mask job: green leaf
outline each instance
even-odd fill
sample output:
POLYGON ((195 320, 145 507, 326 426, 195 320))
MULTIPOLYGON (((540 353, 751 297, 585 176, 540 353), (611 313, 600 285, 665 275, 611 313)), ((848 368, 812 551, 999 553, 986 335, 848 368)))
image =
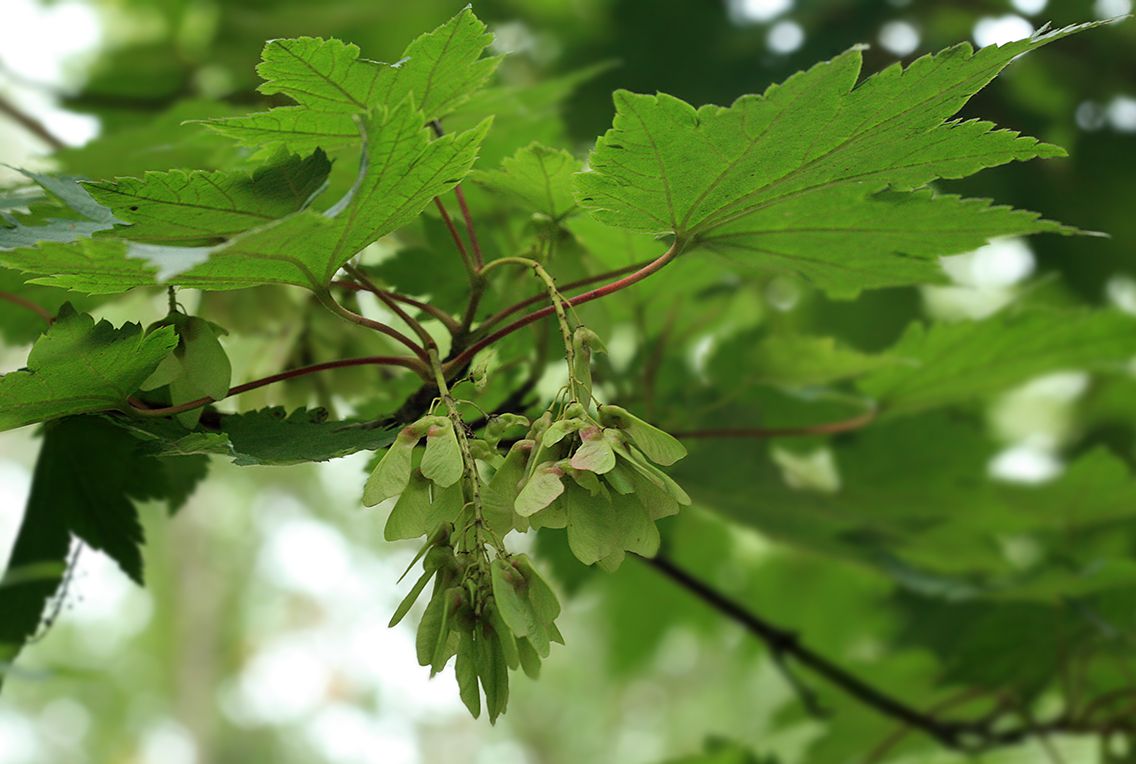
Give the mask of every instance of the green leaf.
POLYGON ((1073 313, 1039 310, 1016 313, 1004 312, 988 320, 933 325, 929 328, 914 322, 888 353, 901 362, 860 379, 860 388, 880 402, 882 408, 889 413, 913 413, 930 408, 968 402, 1050 372, 1081 368, 1118 368, 1136 353, 1136 320, 1118 311, 1084 311, 1073 313))
POLYGON ((792 334, 778 334, 757 338, 750 332, 730 339, 718 347, 709 365, 716 384, 725 389, 733 387, 746 388, 756 384, 766 384, 794 388, 822 385, 865 374, 900 362, 888 355, 869 355, 841 345, 833 337, 816 337, 792 334))
POLYGON ((411 94, 424 115, 423 123, 441 119, 468 100, 495 70, 500 58, 480 58, 493 38, 468 7, 437 29, 416 39, 406 50, 401 61, 393 65, 359 59, 359 49, 353 44, 307 37, 269 41, 257 72, 267 81, 258 88, 265 93, 283 93, 295 99, 302 107, 284 107, 258 114, 212 121, 207 125, 249 146, 280 141, 296 152, 320 147, 330 151, 357 140, 350 117, 382 105, 393 107, 411 94))
MULTIPOLYGON (((265 283, 284 283, 316 289, 328 284, 339 267, 368 244, 413 220, 434 197, 457 185, 474 162, 478 144, 489 127, 487 121, 472 129, 431 140, 420 113, 408 99, 391 110, 381 109, 360 121, 365 140, 357 181, 343 199, 323 213, 308 208, 249 230, 214 246, 178 247, 112 239, 86 239, 71 244, 45 244, 36 250, 23 249, 0 256, 0 263, 39 275, 32 281, 94 293, 116 291, 162 282, 203 289, 237 289, 265 283)), ((129 229, 122 229, 122 235, 129 237, 129 229)))
POLYGON ((85 184, 92 197, 115 212, 119 223, 129 223, 131 227, 119 233, 135 242, 159 244, 209 243, 228 238, 303 209, 324 186, 331 167, 325 152, 318 150, 304 158, 281 151, 250 175, 242 171, 147 172, 143 178, 128 178, 85 184))
POLYGON ((296 409, 289 414, 282 406, 222 416, 219 431, 203 430, 189 431, 175 421, 167 419, 134 420, 114 419, 115 424, 128 430, 136 437, 146 442, 149 453, 156 456, 179 456, 213 454, 231 457, 235 464, 242 466, 256 465, 277 466, 326 461, 365 450, 372 451, 385 448, 395 440, 395 433, 361 420, 332 420, 325 409, 296 409))
POLYGON ((599 139, 590 159, 592 171, 575 176, 578 202, 605 224, 647 233, 672 233, 683 246, 718 251, 756 267, 797 273, 823 287, 847 293, 864 288, 939 280, 941 271, 933 257, 973 249, 991 236, 1066 229, 1027 213, 987 207, 987 202, 932 196, 930 191, 903 193, 939 178, 958 178, 1008 161, 1062 155, 1062 150, 979 121, 945 122, 1016 56, 1093 25, 1081 25, 976 52, 966 43, 917 60, 904 70, 897 64, 855 86, 862 62, 857 48, 771 87, 761 96, 743 96, 730 107, 707 106, 697 109, 669 95, 648 96, 617 91, 614 128, 599 139))
POLYGON ((581 163, 566 151, 549 148, 535 142, 519 150, 512 156, 503 161, 501 170, 470 172, 471 179, 501 194, 525 210, 543 214, 559 222, 578 208, 573 195, 572 174, 578 171, 581 163))
POLYGON ((0 431, 67 415, 127 407, 127 400, 178 342, 171 328, 163 328, 144 336, 140 325, 128 323, 118 330, 105 320, 96 324, 90 315, 76 313, 68 304, 64 304, 55 323, 34 345, 28 358, 28 369, 8 373, 0 378, 0 431))
MULTIPOLYGON (((0 661, 11 662, 25 643, 38 630, 45 607, 63 579, 71 539, 67 520, 68 503, 76 498, 73 494, 82 484, 76 480, 77 472, 85 469, 86 462, 68 463, 71 454, 67 429, 48 428, 36 463, 31 490, 5 573, 0 580, 0 611, 5 614, 0 620, 0 661), (54 565, 54 575, 28 577, 25 571, 54 565)), ((92 487, 97 490, 100 484, 96 482, 92 487)))
POLYGON ((0 216, 9 226, 0 226, 0 252, 34 245, 42 241, 69 242, 92 236, 95 232, 113 229, 114 225, 125 222, 116 218, 109 209, 98 204, 76 178, 63 175, 53 176, 18 170, 63 202, 79 217, 37 219, 35 216, 23 219, 4 214, 0 216))
POLYGON ((61 581, 72 533, 92 548, 106 552, 136 583, 142 584, 142 560, 139 547, 144 538, 131 498, 158 498, 153 489, 170 490, 162 463, 145 455, 131 435, 99 417, 70 417, 47 425, 21 527, 0 590, 0 609, 6 616, 0 620, 0 660, 10 660, 37 629, 47 601, 61 581), (48 564, 57 565, 56 574, 21 578, 21 572, 48 564))

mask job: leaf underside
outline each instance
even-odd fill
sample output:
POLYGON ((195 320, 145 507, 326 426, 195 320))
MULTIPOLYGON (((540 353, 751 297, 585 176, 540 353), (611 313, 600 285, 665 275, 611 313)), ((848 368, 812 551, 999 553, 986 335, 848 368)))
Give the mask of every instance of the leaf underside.
POLYGON ((1009 161, 1065 155, 1063 150, 977 120, 949 121, 951 116, 1017 56, 1092 25, 1088 23, 977 51, 965 43, 917 60, 904 69, 898 63, 856 85, 863 59, 857 48, 770 87, 763 95, 742 96, 731 107, 705 106, 697 109, 672 96, 616 92, 614 127, 599 139, 590 157, 591 171, 575 175, 578 202, 603 223, 637 232, 673 235, 681 247, 717 252, 747 266, 797 274, 829 291, 851 293, 866 288, 932 282, 943 278, 935 257, 971 250, 994 236, 1073 230, 1035 215, 918 189, 939 178, 960 178, 1009 161))

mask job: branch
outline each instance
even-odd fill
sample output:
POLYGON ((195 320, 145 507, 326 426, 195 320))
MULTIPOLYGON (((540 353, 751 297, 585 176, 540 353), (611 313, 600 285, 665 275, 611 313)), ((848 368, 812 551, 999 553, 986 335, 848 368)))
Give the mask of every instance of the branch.
POLYGON ((663 556, 652 558, 640 558, 708 604, 740 624, 763 641, 772 653, 775 661, 792 659, 811 670, 861 703, 914 729, 920 730, 947 748, 973 753, 1018 743, 1028 738, 1063 733, 1099 734, 1136 734, 1136 721, 1129 708, 1095 725, 1062 713, 1045 723, 1028 722, 1006 729, 1003 715, 997 714, 974 721, 942 720, 914 708, 855 677, 827 659, 804 646, 797 634, 772 625, 694 577, 663 556))
MULTIPOLYGON (((413 370, 424 377, 430 372, 416 359, 398 356, 371 356, 351 359, 343 359, 301 367, 276 374, 230 388, 225 397, 229 397, 277 382, 282 381, 325 370, 364 365, 380 365, 399 366, 413 370)), ((150 408, 139 401, 129 398, 130 409, 129 413, 148 418, 154 418, 170 416, 207 405, 221 399, 204 397, 193 401, 173 406, 158 408, 150 408)))
POLYGON ((6 114, 24 128, 45 142, 56 152, 67 148, 67 144, 52 133, 39 121, 24 112, 0 93, 0 111, 6 114))
POLYGON ((874 408, 854 418, 837 422, 793 428, 774 428, 714 429, 671 432, 674 437, 687 439, 700 438, 757 438, 794 437, 837 433, 856 430, 874 421, 878 413, 874 408))
POLYGON ((20 296, 6 292, 0 291, 0 299, 8 301, 35 313, 45 321, 49 326, 54 322, 55 318, 51 313, 42 307, 20 296))
POLYGON ((391 337, 411 350, 421 360, 424 369, 430 358, 425 349, 417 344, 400 332, 387 325, 356 314, 336 302, 326 287, 322 287, 314 292, 320 302, 332 312, 347 321, 376 331, 391 337))
MULTIPOLYGON (((663 255, 637 271, 619 280, 564 301, 565 306, 574 307, 611 294, 632 285, 657 272, 677 257, 681 248, 677 240, 663 255)), ((494 333, 475 342, 446 364, 447 368, 459 367, 467 363, 482 349, 513 332, 533 322, 553 314, 556 310, 556 306, 548 306, 513 322, 494 333)))
POLYGON ((945 725, 863 682, 821 656, 802 645, 797 634, 772 625, 692 576, 660 554, 654 558, 641 558, 647 563, 710 605, 739 623, 762 640, 773 653, 775 660, 791 658, 808 667, 853 697, 887 716, 901 720, 909 726, 923 731, 950 748, 960 748, 960 735, 963 730, 957 725, 945 725))
POLYGON ((379 288, 372 283, 358 283, 346 281, 333 281, 332 286, 358 291, 367 291, 377 295, 381 292, 391 299, 416 308, 438 320, 452 333, 457 330, 459 324, 452 316, 435 306, 395 292, 379 288))
MULTIPOLYGON (((574 289, 614 278, 643 268, 649 265, 653 261, 645 261, 574 282, 558 288, 560 292, 566 292, 574 289)), ((486 330, 495 325, 511 314, 536 303, 549 299, 548 291, 542 291, 541 293, 513 305, 488 318, 479 325, 479 330, 486 330)))

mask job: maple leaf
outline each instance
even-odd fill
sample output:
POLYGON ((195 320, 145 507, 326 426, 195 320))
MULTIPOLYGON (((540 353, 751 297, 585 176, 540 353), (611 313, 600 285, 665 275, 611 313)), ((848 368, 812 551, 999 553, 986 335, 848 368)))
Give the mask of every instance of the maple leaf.
POLYGON ((473 171, 469 174, 472 179, 501 194, 526 210, 538 212, 558 221, 568 216, 577 209, 573 193, 571 175, 580 169, 580 162, 564 150, 552 149, 535 142, 519 150, 512 156, 502 161, 502 170, 482 171, 473 171))
MULTIPOLYGON (((20 250, 0 256, 0 263, 39 276, 32 281, 94 293, 123 291, 131 287, 167 283, 203 289, 236 289, 270 282, 317 288, 328 283, 341 265, 368 244, 413 220, 433 198, 455 186, 470 169, 491 120, 467 130, 432 140, 420 112, 409 97, 392 109, 381 108, 359 119, 363 148, 357 180, 345 196, 324 212, 305 208, 239 233, 216 245, 188 247, 133 241, 130 227, 115 231, 127 240, 112 238, 88 239, 65 245, 45 243, 37 250, 20 250)), ((140 182, 97 186, 104 199, 126 188, 144 218, 143 235, 152 240, 222 232, 237 220, 254 219, 256 206, 251 191, 236 198, 228 187, 245 183, 240 176, 196 174, 184 175, 186 194, 173 187, 170 174, 149 174, 140 182), (175 220, 179 208, 188 214, 189 228, 175 220), (221 184, 222 193, 206 193, 205 188, 221 184)), ((290 205, 320 180, 326 159, 318 153, 303 162, 274 165, 248 181, 262 190, 268 180, 277 179, 274 168, 292 168, 284 187, 290 189, 281 202, 290 205)), ((270 199, 268 210, 280 206, 270 199)))
POLYGON ((295 151, 309 151, 319 146, 330 152, 358 142, 358 134, 352 122, 352 115, 363 114, 377 106, 395 106, 412 93, 427 122, 445 117, 475 94, 495 70, 500 57, 480 58, 493 37, 468 7, 445 24, 409 44, 398 64, 388 64, 359 58, 359 47, 339 41, 305 37, 270 41, 265 48, 257 71, 266 81, 258 90, 267 94, 282 93, 295 99, 301 106, 276 108, 267 112, 205 122, 210 127, 248 146, 280 142, 295 151))
POLYGON ((681 247, 716 251, 752 267, 796 273, 824 288, 840 291, 942 280, 936 257, 975 249, 992 236, 1074 230, 1023 212, 923 190, 905 194, 938 178, 959 178, 1008 161, 1064 155, 1063 150, 977 120, 946 121, 1017 56, 1095 24, 1084 24, 977 51, 965 43, 917 60, 904 69, 897 63, 856 86, 862 62, 859 47, 768 88, 763 95, 743 96, 728 108, 710 105, 697 109, 675 97, 616 91, 614 127, 598 140, 587 172, 575 175, 578 202, 604 223, 638 232, 673 235, 681 247))
POLYGON ((1078 312, 1032 311, 1016 314, 1006 312, 984 321, 934 325, 927 329, 916 321, 887 353, 900 362, 879 370, 860 380, 860 389, 879 400, 883 410, 890 413, 911 413, 929 408, 973 401, 976 397, 1001 391, 1046 373, 1075 368, 1118 368, 1136 353, 1136 323, 1131 316, 1115 311, 1078 312))
POLYGON ((53 176, 21 170, 17 170, 63 202, 76 216, 61 218, 39 218, 35 215, 19 218, 6 214, 0 214, 7 226, 0 227, 0 252, 34 245, 41 241, 69 242, 88 237, 99 231, 109 230, 122 221, 114 216, 109 209, 97 203, 75 177, 65 176, 53 176))
POLYGON ((138 324, 129 323, 118 329, 105 320, 96 324, 90 315, 76 313, 69 304, 64 304, 51 328, 34 345, 29 355, 27 369, 10 372, 0 378, 0 430, 7 430, 36 422, 68 415, 121 407, 178 343, 171 328, 163 328, 145 335, 138 324))
POLYGON ((282 150, 250 175, 242 171, 147 172, 143 178, 123 178, 84 185, 95 201, 112 210, 118 222, 132 225, 126 235, 133 241, 149 243, 179 243, 225 239, 303 209, 324 187, 331 165, 323 151, 318 149, 305 159, 282 150))

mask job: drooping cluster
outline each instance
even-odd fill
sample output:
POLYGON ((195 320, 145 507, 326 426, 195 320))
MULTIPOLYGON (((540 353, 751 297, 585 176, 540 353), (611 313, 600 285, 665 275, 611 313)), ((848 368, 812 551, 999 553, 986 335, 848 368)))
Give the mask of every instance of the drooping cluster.
POLYGON ((369 507, 397 496, 383 532, 388 540, 428 537, 420 554, 425 572, 396 611, 391 625, 401 620, 432 579, 435 586, 420 623, 417 640, 419 662, 437 674, 453 656, 462 699, 475 717, 480 713, 482 691, 490 720, 495 720, 508 703, 508 671, 520 668, 535 678, 551 642, 562 642, 554 620, 561 610, 555 594, 524 555, 511 555, 502 541, 509 532, 541 528, 566 529, 571 550, 581 562, 614 571, 628 552, 653 557, 661 542, 655 522, 691 502, 684 490, 660 469, 685 456, 686 450, 675 438, 615 405, 592 406, 590 360, 593 349, 603 349, 598 337, 582 326, 565 336, 570 375, 564 396, 534 421, 516 413, 491 417, 477 439, 465 429, 451 397, 445 396, 449 417, 432 412, 401 429, 367 481, 362 502, 369 507), (506 452, 502 443, 509 434, 514 438, 506 452))
POLYGON ((424 573, 393 615, 391 626, 400 622, 430 580, 434 581, 433 593, 420 621, 416 645, 419 664, 431 667, 431 676, 438 673, 456 655, 455 670, 461 698, 475 718, 482 711, 479 689, 484 693, 486 710, 492 722, 506 709, 509 691, 509 671, 520 668, 531 678, 536 678, 553 641, 564 643, 554 622, 561 609, 557 597, 524 554, 499 556, 490 563, 480 554, 459 551, 452 547, 450 526, 444 525, 431 537, 422 553, 424 573))
POLYGON ((647 556, 655 555, 660 541, 654 521, 677 512, 680 506, 691 502, 681 487, 654 464, 670 465, 687 453, 676 439, 616 406, 600 406, 597 421, 581 403, 571 403, 555 418, 547 411, 533 423, 526 438, 516 442, 487 486, 484 504, 514 513, 514 528, 566 528, 571 549, 579 561, 614 571, 628 551, 647 556))

